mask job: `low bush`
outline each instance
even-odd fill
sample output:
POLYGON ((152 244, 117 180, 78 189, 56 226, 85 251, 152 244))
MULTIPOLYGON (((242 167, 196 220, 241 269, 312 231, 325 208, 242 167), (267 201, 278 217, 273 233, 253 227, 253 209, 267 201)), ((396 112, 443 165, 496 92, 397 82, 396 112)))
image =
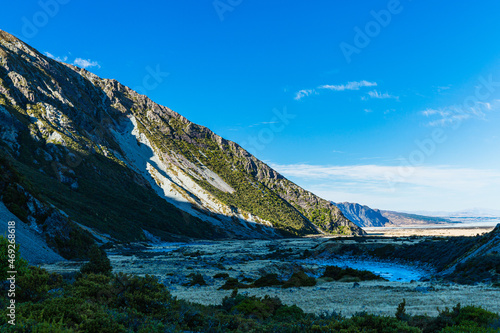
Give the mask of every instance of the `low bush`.
POLYGON ((107 275, 111 274, 112 268, 110 261, 107 257, 105 251, 101 249, 95 244, 91 246, 89 253, 89 262, 83 265, 80 270, 80 274, 91 274, 89 273, 98 274, 103 274, 107 275))
POLYGON ((13 270, 8 266, 12 264, 16 267, 15 268, 19 274, 26 272, 28 266, 28 262, 20 256, 19 249, 19 244, 16 244, 15 249, 11 246, 9 247, 10 241, 5 237, 0 234, 0 281, 4 281, 10 276, 7 272, 13 270), (9 254, 9 250, 14 250, 12 251, 9 254))
POLYGON ((194 286, 198 285, 199 286, 203 286, 207 284, 202 274, 198 273, 192 273, 187 276, 187 277, 191 279, 191 280, 183 284, 183 286, 194 286))
POLYGON ((43 300, 49 297, 49 292, 56 292, 60 291, 63 284, 63 280, 61 275, 53 273, 50 273, 46 270, 33 266, 23 274, 18 274, 16 284, 17 285, 16 292, 16 300, 20 302, 31 302, 35 303, 43 300))
POLYGON ((229 278, 229 274, 227 273, 218 273, 214 275, 213 278, 218 279, 220 278, 225 279, 229 278))
POLYGON ((237 278, 228 278, 225 283, 225 284, 220 287, 219 290, 230 290, 242 288, 249 288, 252 286, 245 284, 241 283, 237 278))
POLYGON ((282 285, 283 283, 282 281, 278 279, 278 275, 276 274, 267 274, 263 276, 253 282, 253 287, 257 287, 257 288, 261 287, 278 286, 282 285))
POLYGON ((293 273, 293 275, 288 280, 283 283, 282 288, 302 287, 303 286, 315 286, 316 284, 316 280, 314 277, 310 277, 305 273, 302 271, 298 271, 300 272, 293 273))
POLYGON ((327 266, 322 276, 322 277, 331 278, 336 281, 347 282, 355 282, 371 280, 385 280, 385 279, 369 271, 363 270, 357 270, 349 267, 345 268, 341 268, 337 266, 327 266))

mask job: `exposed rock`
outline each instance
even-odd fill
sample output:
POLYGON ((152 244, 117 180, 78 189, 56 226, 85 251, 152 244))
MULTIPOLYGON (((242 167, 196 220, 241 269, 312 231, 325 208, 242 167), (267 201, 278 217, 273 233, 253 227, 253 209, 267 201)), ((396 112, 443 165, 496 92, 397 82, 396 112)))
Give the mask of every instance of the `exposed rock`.
POLYGON ((339 208, 346 217, 357 225, 361 227, 381 227, 385 226, 385 224, 390 222, 386 217, 382 216, 381 212, 377 209, 372 209, 368 206, 362 205, 355 203, 341 202, 343 203, 332 203, 339 208))
POLYGON ((33 186, 78 222, 123 240, 146 240, 144 230, 156 237, 172 240, 178 237, 215 238, 275 238, 284 235, 300 235, 324 233, 348 235, 365 233, 360 228, 347 219, 337 207, 296 185, 250 154, 237 144, 220 137, 207 128, 193 123, 173 110, 157 104, 114 80, 100 78, 86 70, 50 59, 12 36, 0 30, 0 106, 9 114, 0 118, 0 124, 4 129, 0 138, 0 149, 13 157, 21 136, 24 140, 20 155, 15 158, 21 164, 33 186), (7 118, 16 120, 20 125, 13 129, 7 118))

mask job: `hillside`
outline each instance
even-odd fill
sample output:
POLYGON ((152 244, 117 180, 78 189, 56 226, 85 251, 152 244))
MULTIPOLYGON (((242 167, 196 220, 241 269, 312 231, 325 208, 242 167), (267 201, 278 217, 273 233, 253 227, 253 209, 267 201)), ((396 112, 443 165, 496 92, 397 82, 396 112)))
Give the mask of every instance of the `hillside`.
MULTIPOLYGON (((195 124, 168 108, 157 104, 114 80, 100 78, 86 70, 50 59, 6 32, 0 31, 0 152, 16 172, 23 176, 36 199, 55 207, 74 221, 112 239, 126 241, 145 240, 152 235, 167 240, 181 237, 204 238, 263 238, 323 233, 336 234, 363 234, 362 230, 350 221, 332 204, 299 187, 253 156, 237 144, 222 138, 205 127, 195 124)), ((22 220, 31 218, 26 202, 20 199, 15 212, 22 220)))
POLYGON ((365 205, 361 205, 356 203, 343 202, 341 203, 334 203, 342 212, 347 218, 355 223, 361 227, 382 227, 391 222, 384 215, 377 209, 373 209, 365 205))
POLYGON ((447 218, 441 217, 429 216, 391 211, 375 209, 373 209, 365 205, 361 205, 357 203, 341 202, 343 203, 332 203, 339 208, 346 217, 360 227, 375 227, 394 226, 417 225, 431 224, 448 223, 453 223, 453 221, 447 218))
POLYGON ((391 224, 398 225, 410 225, 429 224, 450 223, 454 222, 446 218, 431 216, 426 216, 417 214, 403 213, 399 212, 382 210, 380 213, 389 220, 391 224))
POLYGON ((493 282, 499 285, 500 281, 500 224, 497 224, 494 230, 482 236, 464 253, 447 266, 440 274, 448 279, 461 283, 493 282))

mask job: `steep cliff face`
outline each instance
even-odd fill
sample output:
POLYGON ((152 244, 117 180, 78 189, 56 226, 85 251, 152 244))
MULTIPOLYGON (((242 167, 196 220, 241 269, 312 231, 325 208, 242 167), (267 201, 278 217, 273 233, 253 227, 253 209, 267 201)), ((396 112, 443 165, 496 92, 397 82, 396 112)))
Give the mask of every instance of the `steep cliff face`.
POLYGON ((347 218, 356 224, 361 227, 382 227, 391 221, 383 216, 378 209, 371 209, 370 207, 354 203, 342 202, 344 203, 334 203, 334 205, 338 207, 347 218))
POLYGON ((77 222, 118 239, 127 240, 145 239, 144 231, 165 239, 174 239, 179 236, 202 238, 220 238, 231 237, 244 238, 277 237, 286 234, 303 235, 323 232, 337 234, 360 234, 364 232, 351 222, 332 204, 297 186, 257 159, 237 144, 222 138, 205 127, 195 124, 168 108, 157 104, 114 80, 102 79, 85 70, 49 59, 9 34, 0 30, 0 150, 11 159, 14 167, 26 177, 44 200, 61 209, 77 222))

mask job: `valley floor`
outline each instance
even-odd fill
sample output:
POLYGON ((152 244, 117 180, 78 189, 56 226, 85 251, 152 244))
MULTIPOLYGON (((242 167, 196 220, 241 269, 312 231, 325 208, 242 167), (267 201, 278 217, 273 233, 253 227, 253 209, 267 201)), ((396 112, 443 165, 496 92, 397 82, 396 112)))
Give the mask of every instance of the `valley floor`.
POLYGON ((458 225, 454 226, 432 225, 426 225, 425 227, 419 226, 378 227, 368 228, 363 228, 369 236, 401 237, 416 236, 451 236, 455 237, 460 236, 472 236, 481 235, 492 231, 495 226, 476 226, 463 227, 458 225))
MULTIPOLYGON (((113 266, 113 271, 142 275, 148 274, 157 276, 168 288, 173 296, 200 304, 221 304, 223 297, 231 295, 231 290, 218 290, 226 281, 221 278, 213 278, 216 273, 225 273, 241 282, 253 280, 267 273, 276 273, 282 278, 286 278, 296 271, 302 269, 307 273, 318 277, 322 271, 322 265, 302 259, 304 251, 314 249, 326 240, 321 238, 203 242, 186 244, 157 244, 152 247, 113 249, 108 255, 113 266), (207 286, 183 286, 190 278, 191 273, 203 274, 207 286)), ((427 314, 433 316, 438 315, 438 309, 451 308, 458 303, 462 305, 476 305, 497 313, 500 313, 500 289, 486 285, 467 286, 434 281, 405 281, 404 277, 397 281, 364 281, 356 285, 352 282, 328 282, 322 278, 318 278, 316 286, 285 289, 278 287, 269 287, 246 289, 240 289, 239 293, 260 296, 266 295, 277 296, 287 305, 295 304, 305 311, 318 314, 333 311, 349 316, 362 311, 375 314, 394 315, 399 303, 406 298, 406 309, 409 314, 427 314)), ((80 263, 66 262, 58 264, 44 266, 44 268, 62 273, 78 270, 80 263)), ((430 277, 431 271, 421 266, 408 266, 404 269, 416 271, 418 276, 430 277)), ((398 264, 394 263, 394 270, 397 275, 398 264)), ((397 276, 393 276, 393 280, 398 280, 397 276)))
MULTIPOLYGON (((438 309, 443 310, 447 307, 451 308, 458 303, 462 305, 474 305, 482 307, 496 313, 500 313, 500 289, 483 286, 443 285, 434 283, 382 282, 361 282, 359 287, 353 288, 353 283, 335 282, 319 282, 317 286, 286 289, 273 287, 243 290, 239 291, 243 294, 262 296, 267 295, 279 297, 285 305, 297 305, 306 312, 319 314, 333 311, 349 317, 358 312, 367 312, 372 314, 394 316, 398 305, 405 299, 407 313, 414 315, 426 315, 435 316, 439 314, 438 309)), ((231 291, 219 291, 213 286, 206 287, 178 287, 171 293, 178 298, 204 304, 221 304, 223 297, 231 295, 231 291)))

